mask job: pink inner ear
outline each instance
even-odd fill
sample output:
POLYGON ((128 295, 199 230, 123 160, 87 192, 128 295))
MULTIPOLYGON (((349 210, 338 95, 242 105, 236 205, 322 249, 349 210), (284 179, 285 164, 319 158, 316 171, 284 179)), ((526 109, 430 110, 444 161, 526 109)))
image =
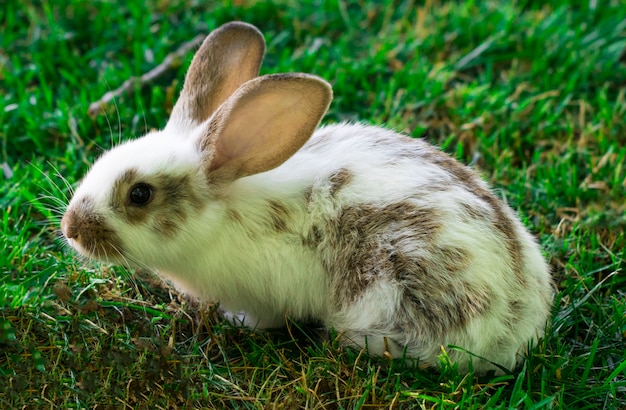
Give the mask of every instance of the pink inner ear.
POLYGON ((283 93, 268 92, 261 94, 252 93, 239 99, 228 116, 221 131, 216 147, 211 169, 215 170, 227 166, 239 176, 243 176, 271 169, 279 165, 287 159, 309 138, 310 134, 303 137, 301 132, 302 124, 308 123, 307 112, 301 108, 306 102, 306 97, 299 92, 283 93))
POLYGON ((235 179, 267 171, 277 167, 289 158, 309 139, 327 108, 332 95, 329 85, 319 78, 302 74, 265 76, 249 81, 221 106, 207 125, 203 149, 209 171, 219 172, 235 179))

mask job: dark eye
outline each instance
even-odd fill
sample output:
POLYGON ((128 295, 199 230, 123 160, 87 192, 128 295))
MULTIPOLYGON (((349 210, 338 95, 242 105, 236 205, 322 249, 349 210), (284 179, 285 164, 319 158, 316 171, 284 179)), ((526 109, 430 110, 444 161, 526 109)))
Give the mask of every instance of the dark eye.
POLYGON ((131 204, 135 205, 140 206, 146 205, 152 198, 152 187, 147 184, 141 183, 136 185, 131 188, 129 197, 131 204))

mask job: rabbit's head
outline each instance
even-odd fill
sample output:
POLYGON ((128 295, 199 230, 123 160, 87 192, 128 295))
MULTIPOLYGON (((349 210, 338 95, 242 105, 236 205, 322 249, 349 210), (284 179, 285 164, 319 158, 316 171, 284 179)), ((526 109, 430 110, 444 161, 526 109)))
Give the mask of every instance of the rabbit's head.
POLYGON ((223 25, 208 36, 194 57, 186 76, 182 92, 164 129, 117 146, 100 157, 83 180, 67 208, 61 224, 62 231, 71 246, 85 256, 115 263, 136 263, 152 267, 156 261, 182 256, 193 238, 191 226, 198 223, 197 216, 202 213, 206 231, 216 230, 220 223, 220 197, 232 181, 276 168, 294 154, 310 137, 327 109, 332 97, 331 88, 326 82, 314 76, 303 74, 280 74, 257 77, 265 48, 264 36, 251 25, 236 22, 223 25))

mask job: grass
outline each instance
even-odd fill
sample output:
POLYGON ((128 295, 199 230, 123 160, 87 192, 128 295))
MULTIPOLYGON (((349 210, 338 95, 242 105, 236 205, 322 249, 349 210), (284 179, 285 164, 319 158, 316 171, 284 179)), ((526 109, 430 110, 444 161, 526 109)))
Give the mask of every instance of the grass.
POLYGON ((528 1, 409 1, 379 2, 322 0, 281 5, 249 0, 235 0, 225 3, 162 0, 157 2, 16 1, 7 0, 0 10, 0 161, 4 171, 0 178, 0 408, 344 408, 543 408, 614 409, 626 407, 626 238, 626 8, 621 1, 585 2, 558 0, 548 3, 528 1), (543 343, 535 349, 518 372, 504 376, 479 378, 458 373, 442 356, 441 371, 421 370, 365 356, 321 337, 317 329, 294 323, 284 330, 267 333, 250 332, 227 325, 210 306, 204 306, 175 293, 146 272, 127 272, 121 268, 84 264, 58 240, 58 218, 69 191, 64 181, 75 184, 100 152, 118 141, 164 125, 191 56, 170 74, 115 101, 101 117, 89 118, 88 105, 132 76, 149 71, 186 40, 233 19, 252 22, 265 33, 269 48, 262 72, 302 71, 319 75, 333 83, 335 98, 325 122, 357 120, 380 124, 432 141, 464 162, 473 163, 508 202, 519 211, 526 225, 538 236, 552 267, 556 290, 553 319, 543 343))

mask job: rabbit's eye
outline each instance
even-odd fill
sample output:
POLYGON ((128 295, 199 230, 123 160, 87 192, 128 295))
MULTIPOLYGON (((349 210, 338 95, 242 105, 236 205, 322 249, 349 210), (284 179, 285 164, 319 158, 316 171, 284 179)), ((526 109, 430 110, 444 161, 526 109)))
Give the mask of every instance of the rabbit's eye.
POLYGON ((150 185, 142 183, 136 185, 131 188, 129 198, 132 205, 140 206, 144 206, 151 200, 153 195, 152 188, 150 185))

